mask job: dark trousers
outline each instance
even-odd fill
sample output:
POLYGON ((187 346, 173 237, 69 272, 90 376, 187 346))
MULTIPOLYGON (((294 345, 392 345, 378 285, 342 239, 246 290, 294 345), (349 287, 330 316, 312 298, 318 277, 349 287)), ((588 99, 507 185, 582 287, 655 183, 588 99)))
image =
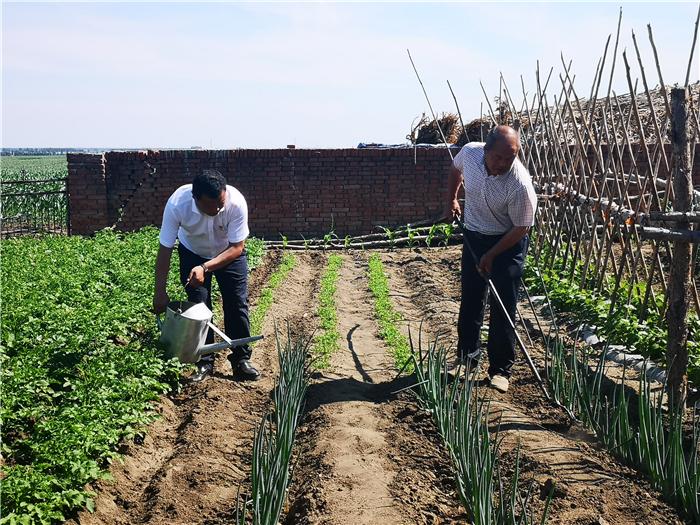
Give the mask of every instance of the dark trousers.
MULTIPOLYGON (((241 255, 227 266, 213 272, 219 286, 223 302, 224 320, 224 332, 231 339, 245 338, 250 336, 248 306, 247 259, 245 250, 241 255)), ((208 261, 179 244, 178 248, 180 277, 181 282, 184 287, 192 268, 208 261)), ((185 288, 189 302, 204 302, 212 310, 211 295, 211 286, 212 274, 207 272, 204 285, 197 287, 189 286, 185 288)), ((235 364, 243 359, 250 359, 252 351, 249 346, 245 346, 233 348, 230 358, 235 364)), ((214 361, 214 353, 200 359, 200 364, 214 361)), ((214 342, 214 332, 210 329, 205 342, 210 343, 214 342)))
MULTIPOLYGON (((468 359, 478 359, 481 354, 480 331, 483 321, 488 284, 477 272, 475 263, 468 249, 464 245, 462 256, 461 290, 462 294, 458 325, 458 350, 460 357, 468 359)), ((515 360, 515 334, 504 315, 503 311, 496 298, 490 295, 490 317, 487 347, 489 362, 488 374, 492 377, 497 374, 509 377, 515 360)), ((528 246, 528 239, 526 235, 518 243, 495 258, 492 267, 491 278, 511 318, 514 322, 518 290, 528 246)), ((489 236, 469 231, 465 237, 475 254, 477 260, 500 240, 503 235, 489 236)))

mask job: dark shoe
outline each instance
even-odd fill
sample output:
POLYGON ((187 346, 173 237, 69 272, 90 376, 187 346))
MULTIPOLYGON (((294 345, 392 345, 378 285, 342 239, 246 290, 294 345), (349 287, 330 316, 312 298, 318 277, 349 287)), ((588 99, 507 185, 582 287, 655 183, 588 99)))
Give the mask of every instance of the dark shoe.
POLYGON ((261 374, 255 367, 248 359, 243 359, 236 363, 232 363, 232 367, 234 374, 241 378, 241 379, 255 381, 261 378, 261 374))
POLYGON ((197 372, 190 376, 189 380, 194 383, 203 381, 207 378, 212 375, 213 371, 213 363, 206 362, 197 366, 197 372))

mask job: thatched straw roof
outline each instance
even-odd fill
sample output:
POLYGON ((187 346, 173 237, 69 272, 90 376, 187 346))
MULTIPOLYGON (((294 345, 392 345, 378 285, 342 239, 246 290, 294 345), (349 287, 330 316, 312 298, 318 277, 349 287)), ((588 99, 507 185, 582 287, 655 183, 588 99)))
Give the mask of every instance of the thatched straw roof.
MULTIPOLYGON (((586 124, 596 136, 603 136, 602 143, 606 142, 605 137, 614 134, 619 144, 624 141, 625 129, 631 143, 640 143, 642 135, 633 104, 633 97, 629 94, 607 98, 571 100, 571 110, 566 104, 566 100, 557 100, 558 107, 552 106, 548 108, 548 113, 555 122, 549 133, 555 128, 561 143, 576 144, 576 127, 586 141, 586 124)), ((643 135, 648 144, 657 143, 657 124, 664 142, 669 143, 670 128, 664 92, 670 101, 671 85, 663 88, 658 87, 647 93, 637 94, 635 98, 643 135)), ((468 142, 480 140, 493 127, 490 116, 472 120, 466 125, 466 136, 462 131, 458 116, 451 113, 444 113, 437 119, 449 143, 460 146, 468 142)), ((525 129, 536 126, 535 135, 545 137, 547 130, 543 124, 545 114, 533 109, 529 112, 513 113, 505 103, 494 107, 496 121, 525 129)), ((406 138, 414 144, 443 144, 435 121, 424 116, 414 120, 411 133, 406 138)), ((691 96, 690 135, 697 140, 696 128, 700 111, 700 82, 690 85, 691 96)))

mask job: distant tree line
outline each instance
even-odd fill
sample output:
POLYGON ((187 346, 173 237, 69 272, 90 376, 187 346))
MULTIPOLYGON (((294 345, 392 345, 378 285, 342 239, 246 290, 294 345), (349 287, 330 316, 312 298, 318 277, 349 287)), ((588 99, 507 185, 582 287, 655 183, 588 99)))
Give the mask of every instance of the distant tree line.
POLYGON ((68 153, 100 153, 107 150, 104 148, 0 148, 0 155, 5 156, 32 156, 55 155, 64 155, 68 153))

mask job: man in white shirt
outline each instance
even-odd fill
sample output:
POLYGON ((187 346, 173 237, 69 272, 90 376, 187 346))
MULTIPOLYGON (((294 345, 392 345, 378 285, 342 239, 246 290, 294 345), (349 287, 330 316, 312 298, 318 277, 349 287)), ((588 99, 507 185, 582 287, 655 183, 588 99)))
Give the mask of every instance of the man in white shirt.
MULTIPOLYGON (((485 143, 470 143, 465 145, 454 159, 448 178, 448 217, 461 217, 467 231, 465 241, 469 243, 478 260, 477 265, 465 245, 462 255, 462 295, 458 325, 458 360, 472 368, 480 356, 480 331, 483 320, 488 284, 481 274, 490 275, 511 319, 514 319, 519 285, 523 270, 528 243, 527 233, 534 222, 537 200, 529 173, 517 157, 520 147, 518 132, 507 126, 497 126, 488 135, 485 143), (463 214, 457 196, 463 181, 465 190, 465 201, 463 214)), ((508 390, 511 370, 515 360, 515 335, 496 300, 492 296, 487 347, 490 385, 503 393, 508 390)))
MULTIPOLYGON (((160 234, 160 244, 155 267, 156 275, 153 308, 156 313, 164 312, 169 301, 166 286, 173 247, 178 239, 180 279, 191 302, 204 302, 211 309, 211 284, 212 274, 217 278, 223 302, 225 332, 231 339, 250 337, 248 310, 247 267, 245 240, 249 236, 247 204, 244 197, 238 190, 227 184, 223 176, 217 170, 205 170, 202 174, 195 177, 193 183, 181 186, 169 198, 165 207, 160 234)), ((235 348, 228 357, 234 373, 244 379, 257 380, 261 375, 250 361, 251 348, 247 345, 235 348)), ((214 354, 203 357, 197 364, 198 370, 190 379, 194 381, 201 381, 213 373, 214 354)), ((213 342, 213 332, 209 330, 206 343, 213 342)))

